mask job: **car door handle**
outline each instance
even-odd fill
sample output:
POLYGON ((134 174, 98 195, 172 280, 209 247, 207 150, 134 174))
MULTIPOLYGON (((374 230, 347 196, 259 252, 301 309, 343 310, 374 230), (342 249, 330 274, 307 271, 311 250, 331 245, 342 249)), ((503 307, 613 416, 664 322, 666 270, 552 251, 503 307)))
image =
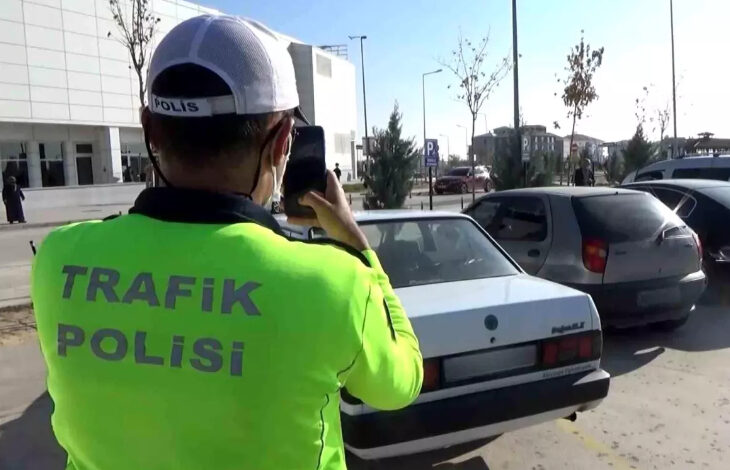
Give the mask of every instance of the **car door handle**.
POLYGON ((540 250, 536 249, 532 249, 527 252, 529 257, 536 257, 540 256, 540 250))

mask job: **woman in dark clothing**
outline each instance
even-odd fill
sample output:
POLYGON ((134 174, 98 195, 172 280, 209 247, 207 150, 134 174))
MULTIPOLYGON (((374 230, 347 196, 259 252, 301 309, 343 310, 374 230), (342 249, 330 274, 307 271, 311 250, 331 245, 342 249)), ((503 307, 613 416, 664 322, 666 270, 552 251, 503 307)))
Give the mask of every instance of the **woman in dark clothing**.
POLYGON ((12 176, 8 178, 7 183, 3 188, 2 195, 3 202, 6 210, 8 222, 12 224, 13 222, 26 223, 23 211, 22 202, 25 198, 21 188, 16 183, 16 179, 12 176))

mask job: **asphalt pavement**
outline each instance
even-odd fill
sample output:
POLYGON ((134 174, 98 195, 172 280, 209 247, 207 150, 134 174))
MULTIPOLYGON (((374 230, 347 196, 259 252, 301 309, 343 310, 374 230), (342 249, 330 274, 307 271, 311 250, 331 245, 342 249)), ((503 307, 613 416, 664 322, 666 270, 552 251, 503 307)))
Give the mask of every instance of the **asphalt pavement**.
MULTIPOLYGON (((129 205, 114 205, 112 206, 82 206, 71 208, 50 209, 36 215, 43 214, 40 221, 29 218, 29 224, 0 225, 0 308, 29 303, 29 281, 32 258, 32 253, 29 242, 33 241, 38 247, 54 226, 62 225, 71 221, 98 219, 121 212, 126 213, 129 205)), ((434 195, 434 210, 460 211, 462 205, 462 198, 466 207, 471 201, 471 195, 434 195)), ((405 200, 404 209, 428 210, 429 199, 427 194, 415 194, 405 200)), ((362 195, 352 195, 352 208, 358 210, 362 208, 362 195)))
MULTIPOLYGON (((700 306, 684 327, 672 333, 657 332, 647 328, 606 335, 602 365, 613 376, 609 395, 597 409, 579 414, 576 422, 559 420, 506 434, 489 441, 458 446, 430 453, 376 462, 364 462, 350 456, 348 464, 351 470, 376 469, 410 470, 430 468, 468 470, 546 470, 550 469, 601 470, 680 470, 690 469, 725 470, 730 459, 730 359, 730 311, 726 306, 700 306)), ((31 469, 62 470, 66 459, 52 436, 49 422, 52 404, 45 391, 45 371, 35 338, 31 337, 23 343, 0 347, 0 468, 7 470, 31 469)))

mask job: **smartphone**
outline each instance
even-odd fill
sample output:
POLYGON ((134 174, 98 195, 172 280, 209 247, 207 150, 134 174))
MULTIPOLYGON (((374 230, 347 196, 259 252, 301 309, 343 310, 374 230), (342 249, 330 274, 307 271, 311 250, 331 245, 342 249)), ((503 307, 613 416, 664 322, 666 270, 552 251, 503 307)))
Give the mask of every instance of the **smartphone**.
POLYGON ((325 141, 323 128, 319 126, 304 126, 296 128, 296 133, 284 175, 282 189, 284 197, 284 212, 291 217, 314 218, 316 213, 310 208, 299 204, 298 199, 305 193, 311 190, 325 193, 327 181, 327 172, 325 156, 325 141))

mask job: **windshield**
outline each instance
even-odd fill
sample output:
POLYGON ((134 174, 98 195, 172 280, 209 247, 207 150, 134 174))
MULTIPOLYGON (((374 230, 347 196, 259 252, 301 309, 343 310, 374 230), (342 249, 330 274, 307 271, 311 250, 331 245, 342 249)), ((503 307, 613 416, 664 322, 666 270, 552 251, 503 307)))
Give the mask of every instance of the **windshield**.
POLYGON ((704 188, 702 192, 717 202, 730 209, 730 186, 727 187, 704 188))
POLYGON ((450 170, 447 174, 447 176, 468 176, 469 172, 469 168, 457 168, 450 170))
POLYGON ((443 219, 439 220, 419 220, 399 222, 385 222, 361 225, 363 231, 395 288, 427 284, 486 278, 516 274, 519 272, 479 229, 470 220, 456 219, 443 219))
POLYGON ((629 194, 615 195, 611 195, 573 198, 573 204, 580 228, 581 233, 584 238, 594 238, 604 240, 609 243, 618 243, 642 241, 656 237, 661 229, 669 228, 668 224, 683 225, 676 215, 657 199, 645 194, 629 194))

